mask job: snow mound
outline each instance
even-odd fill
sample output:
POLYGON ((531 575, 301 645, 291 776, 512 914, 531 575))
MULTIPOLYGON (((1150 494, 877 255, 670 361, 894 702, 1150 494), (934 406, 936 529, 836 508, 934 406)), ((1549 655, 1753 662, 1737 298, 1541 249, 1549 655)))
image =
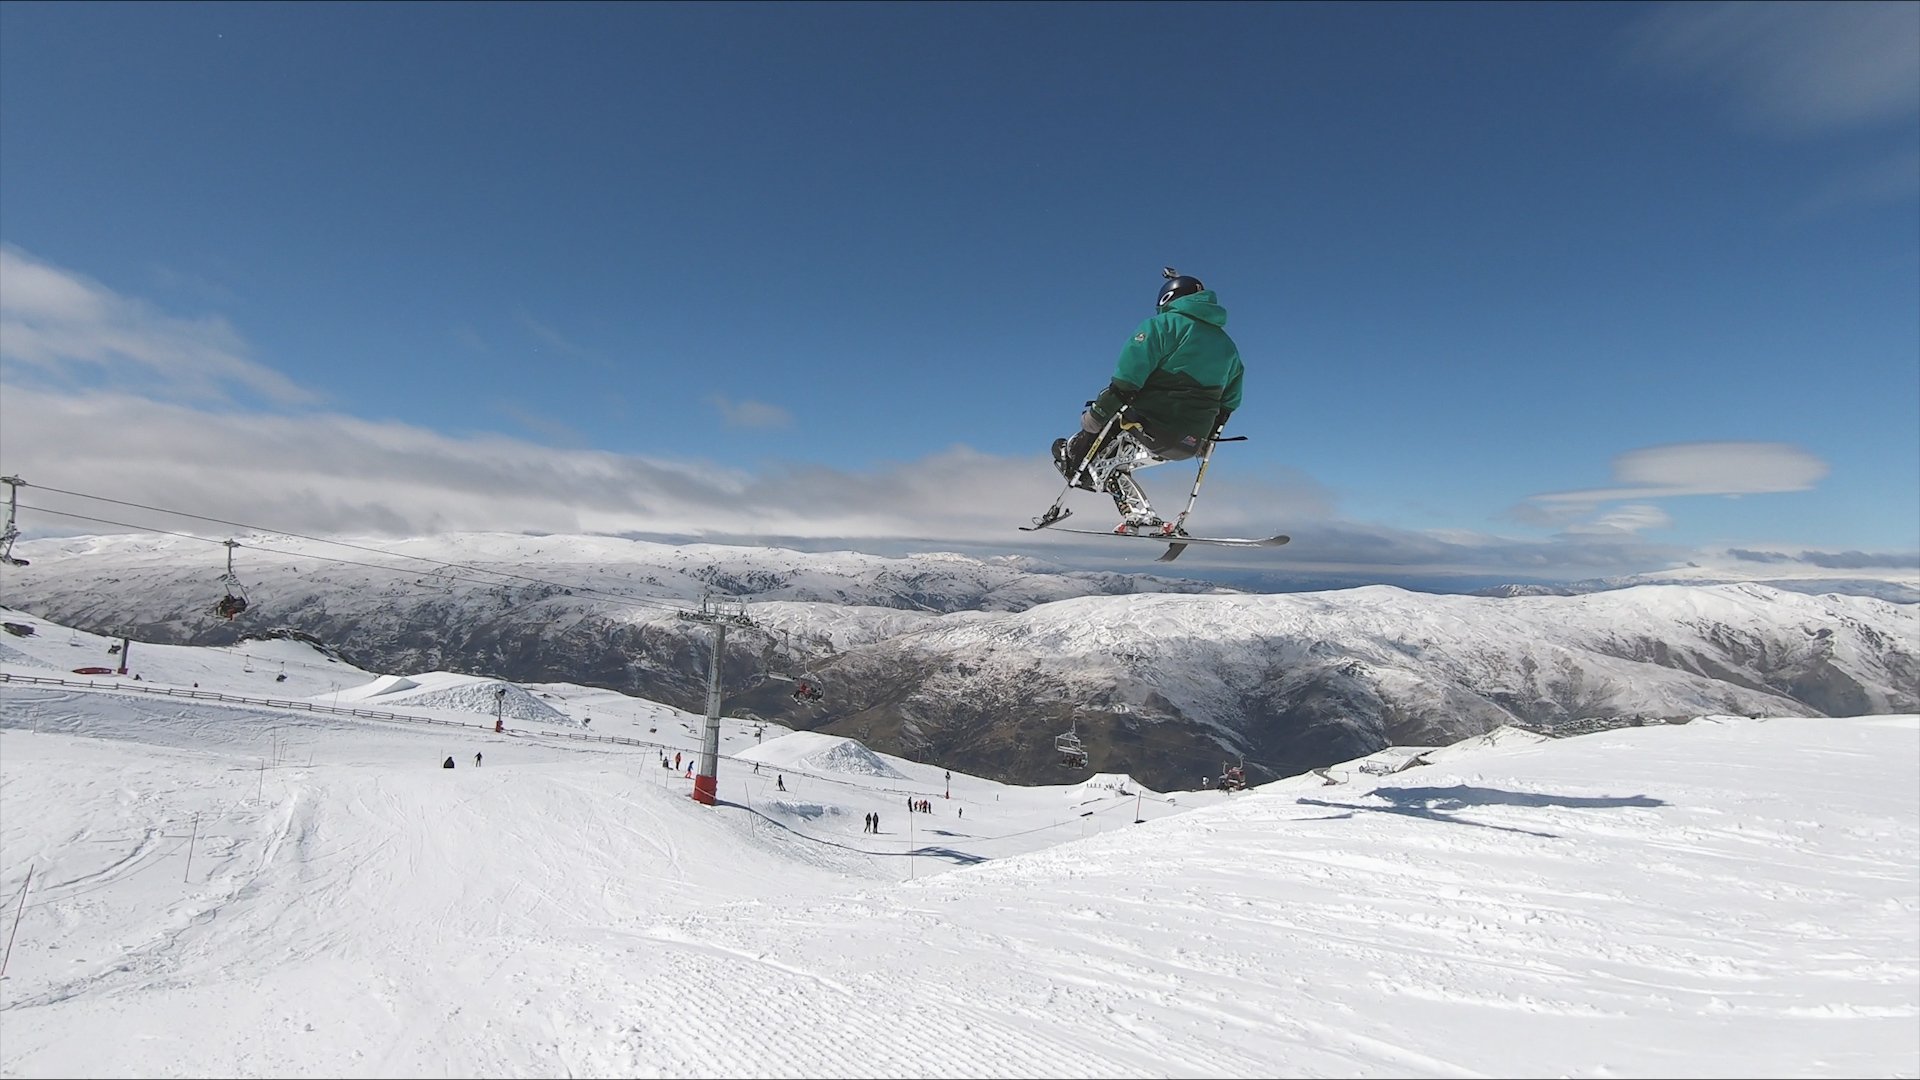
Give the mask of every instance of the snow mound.
POLYGON ((845 773, 899 780, 909 779, 863 744, 851 739, 814 732, 793 732, 736 755, 741 759, 779 766, 802 767, 817 771, 845 773))
POLYGON ((366 685, 343 693, 342 697, 351 697, 357 700, 363 700, 384 695, 418 688, 419 684, 404 676, 396 675, 383 675, 366 685))
POLYGON ((818 770, 857 774, 892 779, 907 779, 904 775, 894 769, 862 743, 847 739, 839 739, 835 745, 806 757, 803 763, 818 770))
POLYGON ((1158 796, 1157 792, 1145 788, 1127 774, 1101 773, 1093 775, 1083 782, 1063 789, 1068 802, 1079 802, 1094 799, 1143 794, 1158 796))
POLYGON ((528 723, 572 725, 576 723, 570 716, 541 701, 522 687, 495 679, 444 672, 433 672, 407 676, 384 676, 354 690, 341 692, 340 701, 378 698, 381 705, 417 709, 443 709, 494 716, 497 712, 504 719, 528 723))
POLYGON ((1392 746, 1344 763, 1360 773, 1373 776, 1386 776, 1431 763, 1431 758, 1445 748, 1426 746, 1392 746))
POLYGON ((1519 747, 1551 741, 1550 736, 1510 725, 1502 725, 1483 734, 1467 738, 1446 746, 1424 752, 1420 756, 1429 763, 1447 759, 1462 753, 1476 753, 1493 747, 1519 747))

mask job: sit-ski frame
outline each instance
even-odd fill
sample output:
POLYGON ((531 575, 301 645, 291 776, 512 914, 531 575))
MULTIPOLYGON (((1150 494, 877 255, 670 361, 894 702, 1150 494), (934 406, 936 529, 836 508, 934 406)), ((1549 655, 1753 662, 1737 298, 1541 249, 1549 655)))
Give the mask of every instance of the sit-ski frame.
POLYGON ((1199 459, 1196 478, 1186 506, 1173 522, 1159 520, 1144 492, 1130 476, 1134 470, 1168 463, 1150 451, 1139 437, 1140 424, 1126 420, 1124 409, 1110 418, 1094 439, 1074 476, 1070 477, 1051 507, 1024 531, 1035 531, 1055 524, 1072 513, 1063 505, 1077 478, 1086 477, 1096 491, 1113 497, 1125 520, 1114 531, 1118 534, 1176 538, 1185 534, 1184 525, 1194 508, 1216 441, 1238 441, 1209 439, 1199 459), (1110 481, 1120 490, 1116 492, 1107 489, 1110 481))

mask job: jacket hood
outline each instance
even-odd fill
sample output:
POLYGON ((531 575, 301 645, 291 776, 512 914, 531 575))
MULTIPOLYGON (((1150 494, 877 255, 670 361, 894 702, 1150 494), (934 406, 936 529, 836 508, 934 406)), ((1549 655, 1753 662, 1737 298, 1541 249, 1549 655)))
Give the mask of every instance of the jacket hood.
POLYGON ((1168 304, 1165 310, 1182 314, 1224 329, 1227 321, 1227 312, 1218 302, 1215 293, 1211 290, 1202 290, 1179 298, 1168 304))

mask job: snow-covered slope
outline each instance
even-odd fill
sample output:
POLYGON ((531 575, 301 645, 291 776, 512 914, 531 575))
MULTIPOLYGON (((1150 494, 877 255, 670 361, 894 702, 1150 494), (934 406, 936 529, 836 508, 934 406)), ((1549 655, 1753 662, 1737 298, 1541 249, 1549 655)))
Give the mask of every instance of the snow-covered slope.
MULTIPOLYGON (((655 749, 468 729, 412 728, 99 690, 0 684, 0 893, 22 913, 0 994, 0 1076, 1130 1076, 1209 1075, 1910 1076, 1920 1071, 1920 717, 1704 720, 1540 742, 1492 734, 1386 776, 1343 767, 1238 793, 1141 791, 1130 780, 1024 789, 881 754, 867 758, 843 740, 728 728, 719 807, 691 803, 682 773, 657 766, 655 749)), ((675 754, 694 744, 678 713, 557 684, 534 693, 573 719, 657 734, 675 754)), ((155 674, 230 672, 202 688, 235 695, 250 688, 225 652, 200 659, 157 652, 155 674)), ((14 641, 23 657, 69 648, 48 628, 14 641)))
POLYGON ((376 677, 313 644, 292 638, 254 640, 231 646, 196 647, 135 640, 123 651, 123 638, 83 631, 10 608, 0 608, 0 624, 10 624, 0 635, 0 664, 12 665, 15 671, 53 676, 70 673, 77 667, 127 667, 130 674, 191 688, 205 681, 208 686, 237 687, 249 694, 285 698, 337 693, 344 687, 364 684, 376 677))

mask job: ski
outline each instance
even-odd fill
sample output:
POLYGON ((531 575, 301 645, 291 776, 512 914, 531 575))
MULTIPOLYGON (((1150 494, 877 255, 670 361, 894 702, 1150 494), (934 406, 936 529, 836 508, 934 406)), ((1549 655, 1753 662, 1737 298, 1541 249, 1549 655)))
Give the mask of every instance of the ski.
POLYGON ((1045 514, 1035 519, 1033 525, 1019 526, 1021 531, 1037 531, 1051 527, 1072 514, 1071 509, 1056 505, 1045 514))
POLYGON ((1083 535, 1127 538, 1173 544, 1196 544, 1231 547, 1277 547, 1290 543, 1290 535, 1277 535, 1259 538, 1239 537, 1218 537, 1177 534, 1163 534, 1156 531, 1120 532, 1052 526, 1052 531, 1073 533, 1083 535))
POLYGON ((1290 537, 1283 534, 1259 538, 1198 536, 1183 534, 1166 535, 1155 531, 1129 532, 1115 532, 1065 527, 1055 525, 1023 527, 1026 531, 1036 531, 1041 528, 1050 528, 1054 531, 1091 536, 1117 537, 1159 542, 1168 545, 1168 550, 1155 561, 1172 562, 1190 545, 1197 545, 1233 548, 1266 548, 1282 546, 1290 542, 1290 537))
MULTIPOLYGON (((1262 538, 1214 538, 1181 536, 1169 539, 1169 549, 1155 560, 1159 562, 1170 562, 1179 557, 1190 543, 1227 547, 1276 547, 1284 545, 1290 541, 1289 535, 1278 534, 1262 538)), ((1155 539, 1148 533, 1146 538, 1155 539)))

